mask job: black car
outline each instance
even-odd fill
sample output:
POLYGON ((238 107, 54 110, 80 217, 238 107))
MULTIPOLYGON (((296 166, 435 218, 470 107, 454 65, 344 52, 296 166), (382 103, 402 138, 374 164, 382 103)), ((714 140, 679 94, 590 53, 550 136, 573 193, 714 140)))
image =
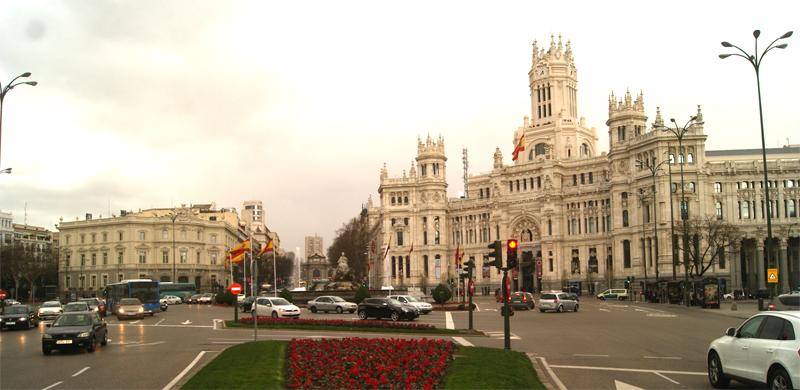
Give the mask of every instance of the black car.
POLYGON ((29 329, 38 326, 39 320, 36 314, 36 312, 31 305, 20 304, 18 305, 6 306, 3 310, 2 314, 0 317, 0 330, 13 328, 20 329, 29 329))
POLYGON ((379 320, 383 318, 391 318, 394 322, 402 319, 413 320, 419 316, 419 312, 417 308, 411 305, 404 304, 397 300, 389 298, 366 298, 358 306, 358 316, 362 321, 370 317, 374 317, 379 320))
POLYGON ((105 321, 101 318, 97 312, 86 312, 70 312, 64 313, 55 320, 52 325, 47 324, 48 329, 44 333, 42 337, 42 350, 45 355, 49 355, 53 349, 63 350, 68 349, 85 349, 89 352, 94 352, 96 344, 107 345, 107 326, 105 321))
POLYGON ((243 312, 251 312, 253 303, 256 299, 258 297, 254 296, 246 296, 239 304, 243 312))

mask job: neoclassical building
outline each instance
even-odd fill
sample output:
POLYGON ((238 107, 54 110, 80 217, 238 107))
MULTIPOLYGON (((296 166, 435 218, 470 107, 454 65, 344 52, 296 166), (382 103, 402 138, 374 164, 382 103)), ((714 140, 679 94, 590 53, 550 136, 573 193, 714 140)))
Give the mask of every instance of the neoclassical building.
POLYGON ((59 283, 65 290, 78 295, 100 296, 105 285, 127 279, 149 279, 165 282, 193 282, 200 291, 207 291, 216 286, 230 284, 230 270, 225 270, 225 259, 227 252, 247 238, 245 225, 234 208, 216 210, 213 204, 204 204, 165 209, 160 208, 143 210, 137 212, 123 211, 118 215, 96 218, 87 213, 85 220, 61 221, 58 225, 60 239, 59 262, 59 283))
MULTIPOLYGON (((502 275, 497 269, 484 266, 492 241, 519 240, 520 263, 511 273, 517 289, 555 290, 568 283, 581 283, 582 290, 624 286, 625 278, 683 280, 685 268, 677 262, 683 255, 675 243, 680 239, 670 223, 680 221, 681 196, 685 196, 689 216, 708 215, 737 224, 743 233, 703 275, 719 277, 724 290, 765 288, 767 265, 765 258, 766 226, 764 199, 765 188, 770 190, 774 255, 779 267, 779 292, 800 286, 798 203, 800 192, 800 146, 767 149, 769 182, 765 186, 761 150, 706 151, 706 127, 700 105, 680 142, 673 132, 662 130, 672 124, 663 118, 658 107, 653 122, 649 125, 642 93, 609 96, 607 127, 610 143, 608 152, 599 152, 597 128, 588 126, 579 114, 577 95, 578 73, 569 42, 564 45, 552 37, 549 46, 540 48, 534 41, 532 66, 528 74, 531 111, 503 143, 511 153, 524 137, 524 150, 509 162, 497 147, 491 173, 468 176, 468 190, 463 198, 447 198, 445 139, 418 139, 418 153, 410 168, 400 177, 390 177, 386 165, 381 169, 378 204, 367 201, 367 217, 379 249, 371 254, 371 286, 434 285, 456 279, 455 251, 463 252, 463 259, 476 261, 476 286, 498 288, 502 275), (655 165, 665 161, 655 173, 641 163, 655 165)), ((725 136, 717 128, 714 136, 725 136)))

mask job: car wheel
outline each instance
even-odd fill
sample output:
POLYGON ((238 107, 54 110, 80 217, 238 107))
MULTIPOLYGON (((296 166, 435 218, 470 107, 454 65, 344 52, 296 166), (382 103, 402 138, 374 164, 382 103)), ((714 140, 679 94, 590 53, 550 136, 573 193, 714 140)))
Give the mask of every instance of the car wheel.
POLYGON ((349 314, 350 312, 351 314, 355 312, 355 310, 349 310, 349 314))
POLYGON ((561 313, 562 311, 563 313, 563 306, 559 305, 557 309, 557 312, 561 313))
POLYGON ((50 355, 52 351, 52 349, 43 347, 42 350, 43 354, 46 355, 50 355))
POLYGON ((342 314, 344 310, 343 309, 341 306, 337 306, 336 311, 336 313, 341 314, 342 314))
POLYGON ((95 351, 95 346, 97 342, 96 337, 95 335, 92 340, 91 346, 86 348, 87 352, 91 353, 95 351))
POLYGON ((275 311, 273 311, 271 316, 273 317, 271 318, 278 318, 278 313, 275 311))
POLYGON ((361 310, 363 311, 358 311, 358 315, 359 319, 364 320, 368 319, 366 311, 361 310))
POLYGON ((395 312, 392 312, 391 317, 392 321, 399 321, 400 317, 399 313, 395 312))
POLYGON ((540 309, 540 312, 543 313, 546 311, 544 309, 540 309))
POLYGON ((26 330, 27 330, 31 329, 32 325, 31 326, 31 321, 28 321, 27 323, 26 330))
POLYGON ((313 305, 310 309, 311 312, 313 313, 317 313, 317 308, 314 306, 313 305))
POLYGON ((577 312, 579 308, 579 306, 577 303, 574 308, 574 312, 577 312))
POLYGON ((106 331, 103 336, 103 338, 100 344, 103 346, 107 345, 107 331, 106 331))
POLYGON ((788 374, 783 368, 778 368, 771 374, 769 379, 768 388, 773 389, 793 389, 790 376, 788 374))
POLYGON ((624 297, 620 297, 622 296, 618 297, 618 300, 621 300, 619 301, 624 300, 624 297))
POLYGON ((605 300, 605 298, 601 296, 601 297, 598 298, 601 300, 605 300))
POLYGON ((122 319, 122 317, 118 316, 117 317, 118 321, 121 321, 122 319))
POLYGON ((727 388, 731 380, 725 377, 719 356, 715 353, 712 353, 708 359, 708 377, 711 385, 715 388, 727 388))

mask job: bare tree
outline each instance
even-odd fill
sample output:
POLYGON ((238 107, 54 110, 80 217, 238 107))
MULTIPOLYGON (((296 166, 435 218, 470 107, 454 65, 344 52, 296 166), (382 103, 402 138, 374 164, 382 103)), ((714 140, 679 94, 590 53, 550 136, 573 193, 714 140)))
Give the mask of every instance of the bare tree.
POLYGON ((21 243, 14 243, 16 244, 3 246, 2 260, 3 273, 11 276, 14 283, 14 298, 19 299, 20 283, 25 280, 30 287, 28 299, 32 300, 35 293, 36 281, 41 277, 50 276, 57 272, 56 265, 49 251, 37 252, 33 246, 29 247, 21 243))
POLYGON ((348 266, 354 270, 354 275, 358 278, 364 277, 367 273, 366 268, 367 258, 366 253, 370 243, 369 236, 369 228, 366 223, 359 217, 354 217, 340 228, 336 232, 336 236, 327 251, 327 257, 333 267, 337 267, 339 258, 344 254, 348 260, 348 266))
MULTIPOLYGON (((689 218, 686 222, 686 231, 689 248, 683 248, 683 240, 678 240, 678 245, 681 250, 685 250, 688 254, 690 276, 702 277, 712 266, 719 263, 720 259, 724 254, 724 250, 734 242, 740 240, 743 234, 738 226, 718 218, 714 215, 699 215, 689 218)), ((676 222, 675 229, 677 235, 684 235, 683 222, 676 222)))

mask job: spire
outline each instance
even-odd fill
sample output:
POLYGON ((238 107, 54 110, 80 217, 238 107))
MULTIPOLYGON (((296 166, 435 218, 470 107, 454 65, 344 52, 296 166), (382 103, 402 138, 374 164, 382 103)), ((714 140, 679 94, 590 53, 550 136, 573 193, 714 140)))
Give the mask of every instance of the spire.
POLYGON ((550 46, 548 52, 550 55, 554 54, 555 52, 556 47, 554 39, 554 36, 551 32, 551 41, 550 46))
POLYGON ((557 51, 556 57, 559 58, 562 56, 563 51, 563 47, 561 39, 561 35, 559 34, 558 46, 557 51))
POLYGON ((535 66, 535 65, 539 58, 539 50, 537 46, 537 40, 534 40, 533 45, 532 65, 535 66))
POLYGON ((664 122, 660 112, 660 107, 657 107, 657 113, 655 121, 653 124, 653 127, 656 128, 660 128, 664 126, 664 122))
POLYGON ((701 107, 699 104, 697 110, 697 115, 696 122, 703 122, 703 116, 701 111, 701 107))

